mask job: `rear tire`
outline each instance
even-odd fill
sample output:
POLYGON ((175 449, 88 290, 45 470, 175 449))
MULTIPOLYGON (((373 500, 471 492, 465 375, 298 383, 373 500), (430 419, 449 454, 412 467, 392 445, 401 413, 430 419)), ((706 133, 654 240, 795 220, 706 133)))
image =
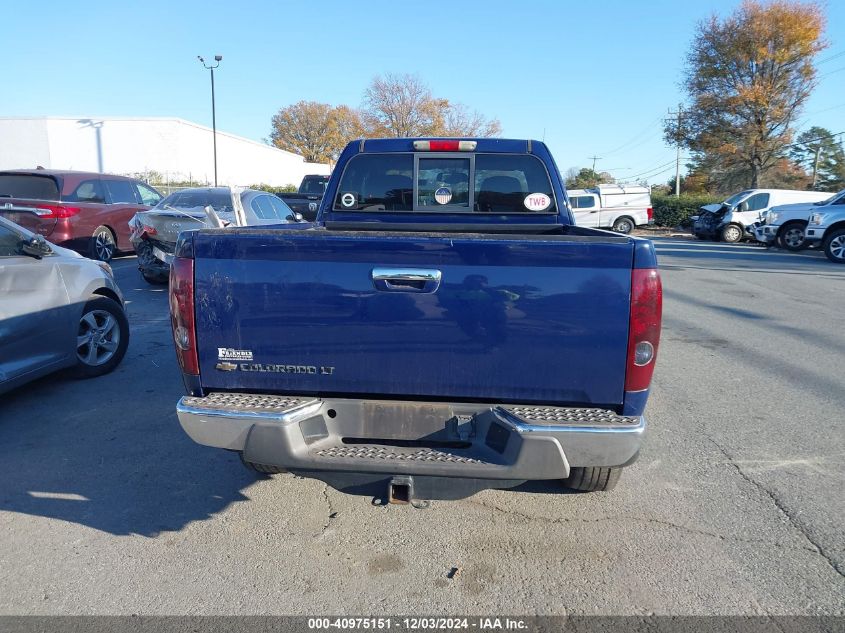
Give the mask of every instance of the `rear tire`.
POLYGON ((615 232, 623 234, 629 234, 635 227, 635 223, 633 219, 627 216, 623 216, 616 219, 613 224, 612 229, 615 232))
POLYGON ((807 244, 804 234, 807 224, 806 222, 791 222, 784 225, 778 233, 776 240, 779 247, 793 252, 797 252, 806 248, 807 244))
POLYGON ((89 258, 100 261, 107 262, 111 260, 116 251, 116 240, 112 230, 105 226, 98 226, 93 233, 90 241, 89 258))
POLYGON ((245 459, 243 451, 239 451, 238 453, 242 463, 248 470, 267 475, 279 474, 286 472, 285 469, 275 466, 250 462, 245 459))
POLYGON ((143 270, 140 270, 142 276, 146 282, 152 285, 167 285, 169 280, 168 276, 160 274, 149 273, 143 270))
POLYGON ((824 248, 825 254, 830 261, 841 264, 845 264, 845 229, 840 229, 831 234, 825 241, 824 248))
POLYGON ((570 476, 566 479, 562 480, 563 485, 570 489, 581 492, 610 491, 615 487, 621 475, 622 467, 575 467, 570 469, 570 476))

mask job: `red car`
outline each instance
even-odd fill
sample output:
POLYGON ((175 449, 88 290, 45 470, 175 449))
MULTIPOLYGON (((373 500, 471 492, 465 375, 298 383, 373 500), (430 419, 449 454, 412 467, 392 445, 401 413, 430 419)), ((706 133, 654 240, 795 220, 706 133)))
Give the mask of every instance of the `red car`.
POLYGON ((133 252, 128 223, 134 214, 156 205, 162 198, 160 193, 148 185, 132 178, 88 172, 39 169, 0 171, 0 215, 44 237, 55 244, 72 249, 93 259, 108 261, 118 251, 133 252))

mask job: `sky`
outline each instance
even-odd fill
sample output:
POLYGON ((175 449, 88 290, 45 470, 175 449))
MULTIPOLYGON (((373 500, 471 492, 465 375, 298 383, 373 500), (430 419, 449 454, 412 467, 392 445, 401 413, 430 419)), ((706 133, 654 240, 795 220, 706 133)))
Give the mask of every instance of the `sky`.
MULTIPOLYGON (((461 103, 501 122, 504 137, 546 140, 561 170, 594 165, 623 181, 646 177, 651 182, 665 182, 674 175, 675 150, 662 141, 662 120, 683 98, 680 86, 684 61, 697 22, 713 13, 727 15, 740 0, 672 1, 468 0, 393 1, 389 0, 300 2, 286 1, 226 2, 158 1, 116 3, 52 1, 17 3, 13 12, 4 11, 3 48, 0 57, 0 116, 138 116, 177 117, 211 126, 210 80, 196 56, 224 56, 215 78, 218 129, 256 140, 268 138, 271 118, 280 108, 304 99, 359 107, 364 90, 374 76, 385 72, 418 74, 435 96, 461 103)), ((845 0, 827 2, 829 48, 818 55, 820 82, 804 109, 798 130, 815 125, 845 132, 845 0)))

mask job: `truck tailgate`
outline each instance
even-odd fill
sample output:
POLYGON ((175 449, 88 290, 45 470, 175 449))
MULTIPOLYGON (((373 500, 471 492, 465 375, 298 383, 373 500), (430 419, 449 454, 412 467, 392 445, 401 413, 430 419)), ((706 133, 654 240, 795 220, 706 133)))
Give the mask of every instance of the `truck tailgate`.
POLYGON ((201 378, 205 389, 328 395, 362 395, 548 403, 618 404, 622 402, 626 362, 633 241, 622 237, 483 235, 332 231, 230 230, 198 232, 194 237, 196 322, 201 378), (439 277, 439 283, 400 279, 402 271, 439 277))

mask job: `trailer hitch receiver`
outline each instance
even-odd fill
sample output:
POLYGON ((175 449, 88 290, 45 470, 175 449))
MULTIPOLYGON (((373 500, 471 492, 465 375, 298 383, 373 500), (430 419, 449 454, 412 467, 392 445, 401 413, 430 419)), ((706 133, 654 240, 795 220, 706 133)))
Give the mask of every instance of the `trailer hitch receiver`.
POLYGON ((413 481, 410 477, 398 476, 392 478, 388 485, 388 502, 392 504, 397 504, 402 505, 409 504, 413 499, 413 481))

